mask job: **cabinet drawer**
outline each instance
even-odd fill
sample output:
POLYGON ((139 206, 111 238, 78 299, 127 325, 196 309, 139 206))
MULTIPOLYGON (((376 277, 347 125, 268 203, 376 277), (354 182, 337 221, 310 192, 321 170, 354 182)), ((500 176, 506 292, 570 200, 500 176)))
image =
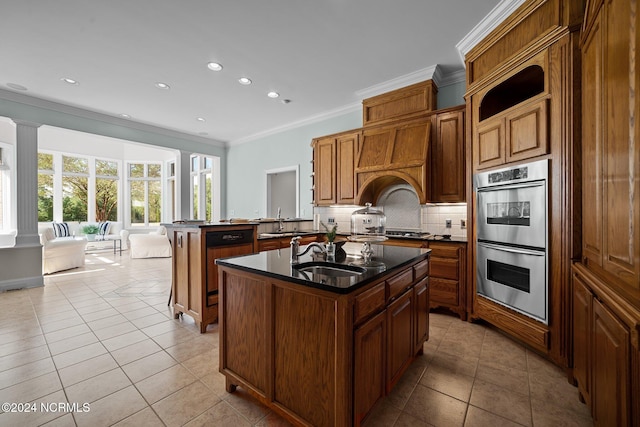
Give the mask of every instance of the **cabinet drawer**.
POLYGON ((420 262, 413 267, 415 275, 415 279, 416 281, 421 279, 429 274, 429 262, 430 264, 429 258, 425 260, 420 262))
POLYGON ((385 304, 385 283, 381 283, 355 297, 354 314, 355 322, 356 324, 365 319, 375 312, 384 308, 385 304))
POLYGON ((444 258, 453 258, 458 259, 460 247, 455 244, 441 244, 430 242, 428 247, 432 250, 431 257, 444 258))
POLYGON ((455 306, 459 305, 459 282, 451 280, 436 278, 431 277, 429 282, 430 290, 430 306, 436 306, 440 303, 455 306))
POLYGON ((413 269, 409 269, 391 278, 386 281, 388 290, 388 299, 391 299, 401 294, 411 286, 413 282, 413 269))
POLYGON ((431 277, 443 278, 455 280, 459 280, 459 261, 455 259, 432 258, 430 268, 431 277))

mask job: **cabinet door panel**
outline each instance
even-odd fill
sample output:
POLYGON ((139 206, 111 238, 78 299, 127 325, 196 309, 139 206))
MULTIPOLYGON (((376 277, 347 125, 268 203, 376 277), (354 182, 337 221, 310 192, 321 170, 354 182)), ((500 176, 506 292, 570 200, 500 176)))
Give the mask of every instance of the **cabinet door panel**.
POLYGON ((335 184, 336 174, 336 165, 335 144, 333 138, 325 138, 317 141, 314 150, 314 191, 316 204, 323 205, 336 203, 336 188, 335 184))
POLYGON ((609 426, 628 426, 629 396, 629 333, 625 326, 616 318, 598 301, 593 300, 593 384, 592 395, 594 403, 593 410, 593 417, 596 425, 609 426))
POLYGON ((386 311, 382 311, 357 329, 354 334, 354 356, 355 360, 354 387, 355 399, 354 404, 355 424, 359 426, 360 422, 378 400, 385 395, 386 330, 386 311))
POLYGON ((590 34, 582 47, 582 65, 583 81, 595 83, 582 86, 582 188, 583 192, 582 205, 582 221, 584 225, 582 231, 583 258, 590 264, 602 265, 602 221, 603 217, 602 170, 602 127, 603 123, 602 106, 602 86, 595 82, 601 82, 603 69, 602 58, 602 30, 599 17, 595 22, 590 34))
POLYGON ((412 359, 413 355, 414 334, 413 327, 413 293, 410 290, 401 296, 387 307, 387 325, 388 329, 387 338, 387 392, 391 391, 412 359))
POLYGON ((459 281, 430 277, 430 287, 431 285, 430 296, 431 306, 437 307, 442 304, 454 307, 456 307, 460 304, 459 281))
POLYGON ((547 124, 548 120, 547 114, 547 99, 543 99, 532 103, 530 103, 518 108, 506 116, 506 146, 508 149, 506 157, 507 162, 517 161, 543 155, 547 153, 548 141, 547 124))
POLYGON ((421 349, 423 344, 429 338, 429 303, 430 299, 429 294, 429 278, 426 277, 415 285, 413 290, 415 303, 415 334, 414 353, 417 353, 421 349))
POLYGON ((431 259, 430 273, 432 277, 445 278, 445 279, 458 280, 459 276, 459 263, 457 259, 451 259, 435 258, 435 257, 431 259))
POLYGON ((578 383, 578 388, 588 406, 592 405, 590 392, 591 388, 590 372, 591 326, 592 301, 593 299, 591 292, 587 289, 579 278, 575 276, 573 278, 573 327, 574 353, 574 375, 578 383))
POLYGON ((355 155, 359 138, 359 132, 353 134, 347 135, 338 138, 336 142, 337 146, 337 199, 337 203, 354 203, 355 195, 355 177, 354 173, 355 155))
POLYGON ((500 117, 493 119, 488 119, 477 125, 477 131, 474 136, 474 145, 473 150, 474 164, 477 169, 486 168, 503 164, 505 160, 504 133, 504 119, 500 117))
POLYGON ((432 190, 431 199, 435 202, 465 202, 465 193, 464 178, 465 174, 464 141, 464 114, 462 110, 447 113, 437 114, 435 118, 435 137, 432 142, 432 157, 431 161, 432 169, 432 190))

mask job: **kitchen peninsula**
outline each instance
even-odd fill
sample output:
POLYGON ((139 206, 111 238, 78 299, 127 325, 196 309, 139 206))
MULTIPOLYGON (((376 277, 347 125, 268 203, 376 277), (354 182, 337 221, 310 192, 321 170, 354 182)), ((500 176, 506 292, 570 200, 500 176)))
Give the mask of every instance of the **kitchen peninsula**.
MULTIPOLYGON (((379 399, 389 393, 416 356, 422 354, 423 344, 428 338, 429 289, 428 282, 430 249, 425 249, 375 245, 377 255, 374 259, 385 265, 375 268, 363 268, 350 256, 337 263, 325 263, 323 254, 310 251, 299 257, 297 264, 290 264, 291 253, 289 248, 218 260, 220 303, 219 313, 220 335, 220 371, 226 376, 226 391, 233 392, 238 385, 247 390, 261 401, 296 425, 331 426, 359 425, 379 399)), ((362 245, 348 242, 345 246, 347 254, 357 253, 362 245)))

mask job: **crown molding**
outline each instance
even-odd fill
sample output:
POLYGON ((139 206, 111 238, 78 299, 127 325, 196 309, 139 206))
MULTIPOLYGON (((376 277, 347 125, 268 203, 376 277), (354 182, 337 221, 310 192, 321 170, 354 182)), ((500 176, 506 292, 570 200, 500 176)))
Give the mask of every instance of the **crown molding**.
MULTIPOLYGON (((202 137, 151 125, 146 124, 129 119, 120 118, 97 112, 35 97, 0 89, 0 99, 18 103, 30 106, 101 122, 116 126, 160 135, 172 138, 177 138, 224 148, 225 144, 221 141, 202 137)), ((12 117, 8 117, 15 121, 12 117)))
POLYGON ((468 52, 493 30, 527 0, 501 0, 501 2, 492 9, 461 41, 456 44, 456 48, 463 64, 465 64, 465 57, 468 52))
POLYGON ((323 113, 311 116, 304 119, 270 129, 231 141, 226 146, 230 146, 238 145, 255 140, 279 133, 297 128, 319 122, 332 118, 340 116, 357 111, 361 111, 362 106, 361 102, 355 103, 336 108, 323 113))
POLYGON ((416 71, 363 89, 356 91, 355 94, 357 98, 361 100, 385 93, 427 80, 433 79, 437 86, 439 86, 437 79, 439 66, 437 64, 432 66, 425 68, 416 71))
POLYGON ((439 88, 448 86, 453 84, 462 83, 466 82, 466 70, 463 68, 450 73, 446 75, 442 75, 439 79, 439 85, 437 82, 436 84, 439 88))

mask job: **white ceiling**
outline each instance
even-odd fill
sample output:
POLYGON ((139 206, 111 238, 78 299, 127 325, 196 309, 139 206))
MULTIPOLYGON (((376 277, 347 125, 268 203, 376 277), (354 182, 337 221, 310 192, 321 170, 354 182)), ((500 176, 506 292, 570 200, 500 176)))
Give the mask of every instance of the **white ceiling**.
POLYGON ((0 89, 114 116, 124 113, 131 116, 131 120, 227 143, 245 140, 263 133, 333 111, 352 108, 361 102, 363 91, 438 66, 445 77, 461 71, 464 66, 455 47, 500 1, 496 0, 90 0, 22 0, 2 2, 0 40, 0 89), (213 73, 205 67, 208 61, 220 62, 225 69, 213 73), (252 78, 253 85, 243 87, 236 80, 242 76, 252 78), (153 85, 157 82, 169 83, 171 90, 160 90, 153 85), (280 92, 280 99, 270 99, 265 94, 272 90, 280 92), (60 81, 64 77, 75 79, 80 84, 70 85, 60 81), (10 88, 9 83, 27 87, 26 92, 10 88))

